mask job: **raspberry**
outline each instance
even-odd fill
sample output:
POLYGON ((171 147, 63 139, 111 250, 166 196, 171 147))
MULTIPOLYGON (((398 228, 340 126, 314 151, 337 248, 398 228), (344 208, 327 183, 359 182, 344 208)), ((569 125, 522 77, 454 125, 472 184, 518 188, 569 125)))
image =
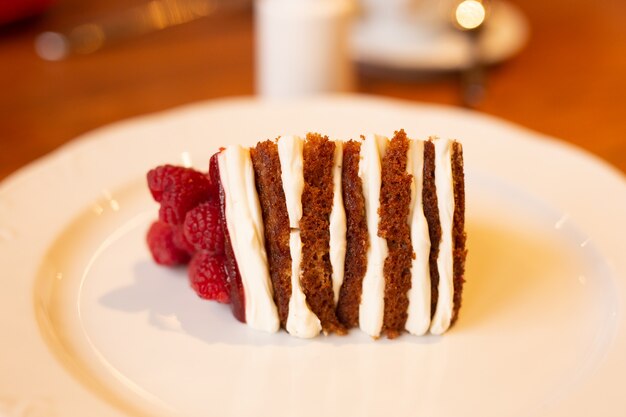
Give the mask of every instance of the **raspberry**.
POLYGON ((170 224, 178 225, 183 223, 186 213, 198 204, 208 200, 210 197, 210 183, 206 175, 192 169, 188 168, 167 165, 160 166, 150 171, 147 176, 150 190, 155 200, 161 203, 159 214, 160 219, 170 224))
POLYGON ((190 262, 188 272, 190 285, 200 298, 212 300, 227 304, 231 302, 226 282, 226 273, 224 267, 224 257, 221 255, 212 255, 204 251, 196 253, 190 262))
POLYGON ((184 234, 183 225, 174 226, 174 231, 173 242, 176 247, 187 252, 188 254, 193 256, 196 252, 195 248, 189 241, 184 234))
POLYGON ((156 221, 151 226, 147 234, 147 243, 153 258, 156 263, 161 265, 172 266, 187 263, 190 258, 189 254, 175 245, 174 241, 175 227, 161 221, 156 221))
POLYGON ((224 236, 220 214, 220 207, 212 202, 208 202, 198 205, 187 213, 183 227, 184 235, 189 243, 198 251, 203 250, 216 255, 224 253, 224 236))
POLYGON ((161 202, 164 189, 165 178, 171 175, 174 175, 174 172, 178 170, 179 167, 170 165, 164 165, 153 169, 148 172, 147 177, 148 186, 151 193, 153 197, 156 202, 161 202))

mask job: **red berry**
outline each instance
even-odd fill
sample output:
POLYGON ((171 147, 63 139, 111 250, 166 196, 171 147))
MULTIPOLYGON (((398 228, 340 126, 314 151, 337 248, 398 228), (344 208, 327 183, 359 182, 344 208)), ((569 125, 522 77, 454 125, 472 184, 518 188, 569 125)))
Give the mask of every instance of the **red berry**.
POLYGON ((190 244, 197 250, 204 250, 212 254, 224 254, 224 236, 220 214, 220 207, 212 202, 209 202, 198 205, 187 213, 183 227, 185 237, 190 244))
POLYGON ((226 282, 226 273, 224 267, 224 257, 221 255, 212 255, 207 252, 202 251, 196 253, 190 262, 188 272, 190 285, 200 298, 215 300, 221 303, 230 303, 230 297, 226 282))
POLYGON ((178 167, 168 165, 158 167, 148 172, 148 185, 155 200, 161 203, 159 214, 160 219, 170 224, 178 225, 183 223, 186 213, 200 203, 207 201, 210 197, 210 183, 206 175, 190 168, 178 167))
POLYGON ((153 197, 156 202, 161 202, 162 196, 164 189, 164 178, 168 176, 178 168, 174 166, 170 165, 163 165, 149 171, 147 177, 148 186, 153 197))
POLYGON ((195 247, 189 242, 184 233, 183 224, 178 226, 174 226, 174 232, 173 241, 177 248, 185 251, 191 255, 195 255, 196 251, 195 247))
POLYGON ((153 258, 156 263, 162 265, 171 266, 188 263, 190 257, 186 251, 177 247, 174 241, 175 227, 161 221, 156 221, 151 226, 147 234, 147 243, 153 258))

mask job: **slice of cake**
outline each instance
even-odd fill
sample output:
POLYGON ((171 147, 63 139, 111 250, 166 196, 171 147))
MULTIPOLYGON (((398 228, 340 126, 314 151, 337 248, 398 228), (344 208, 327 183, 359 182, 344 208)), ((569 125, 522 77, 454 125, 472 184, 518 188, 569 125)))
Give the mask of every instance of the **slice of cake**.
POLYGON ((233 145, 223 149, 211 158, 209 173, 205 176, 187 168, 166 166, 157 168, 148 174, 148 182, 155 200, 161 203, 160 220, 153 225, 147 238, 156 262, 169 265, 184 263, 191 257, 189 272, 191 285, 201 297, 231 304, 235 317, 256 329, 274 332, 281 327, 294 336, 308 338, 323 333, 345 334, 349 328, 358 327, 374 338, 384 335, 392 339, 406 331, 415 335, 444 333, 456 320, 461 303, 465 256, 463 155, 459 142, 439 139, 411 140, 401 129, 390 139, 375 134, 343 143, 318 134, 309 134, 305 137, 287 136, 261 142, 251 149, 233 145))

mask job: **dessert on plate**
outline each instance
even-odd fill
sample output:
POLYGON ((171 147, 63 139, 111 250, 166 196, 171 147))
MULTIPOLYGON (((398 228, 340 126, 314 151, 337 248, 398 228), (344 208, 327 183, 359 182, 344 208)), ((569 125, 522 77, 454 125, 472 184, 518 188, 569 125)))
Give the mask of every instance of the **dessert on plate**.
POLYGON ((416 335, 444 333, 457 319, 461 303, 466 255, 464 221, 464 178, 462 145, 456 141, 432 138, 425 141, 410 139, 402 129, 390 138, 372 134, 344 142, 311 132, 304 137, 286 136, 260 142, 254 147, 228 146, 212 156, 207 174, 189 168, 163 165, 148 172, 148 184, 153 197, 160 204, 159 219, 152 224, 147 239, 154 261, 163 265, 188 264, 189 283, 201 297, 231 304, 234 317, 256 329, 274 333, 282 328, 294 336, 308 338, 323 333, 346 334, 349 329, 357 327, 375 339, 383 335, 393 338, 405 332, 416 335))

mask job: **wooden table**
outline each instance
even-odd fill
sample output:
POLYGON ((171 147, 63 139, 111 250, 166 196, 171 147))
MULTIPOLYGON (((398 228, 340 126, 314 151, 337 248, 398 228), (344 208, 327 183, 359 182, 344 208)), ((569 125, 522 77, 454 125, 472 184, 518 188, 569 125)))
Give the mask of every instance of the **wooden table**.
MULTIPOLYGON (((86 56, 76 56, 62 62, 46 62, 37 57, 33 48, 34 37, 41 31, 68 27, 88 19, 145 0, 59 0, 57 5, 44 15, 24 23, 0 29, 0 179, 84 132, 114 121, 195 101, 253 93, 253 32, 251 11, 200 20, 125 42, 86 56)), ((479 110, 563 139, 586 149, 626 173, 626 0, 587 1, 583 0, 516 0, 531 22, 531 39, 525 50, 512 60, 490 71, 487 96, 479 110)), ((359 92, 406 99, 455 105, 459 103, 459 83, 456 77, 445 77, 427 82, 411 82, 361 76, 357 88, 359 92)))

